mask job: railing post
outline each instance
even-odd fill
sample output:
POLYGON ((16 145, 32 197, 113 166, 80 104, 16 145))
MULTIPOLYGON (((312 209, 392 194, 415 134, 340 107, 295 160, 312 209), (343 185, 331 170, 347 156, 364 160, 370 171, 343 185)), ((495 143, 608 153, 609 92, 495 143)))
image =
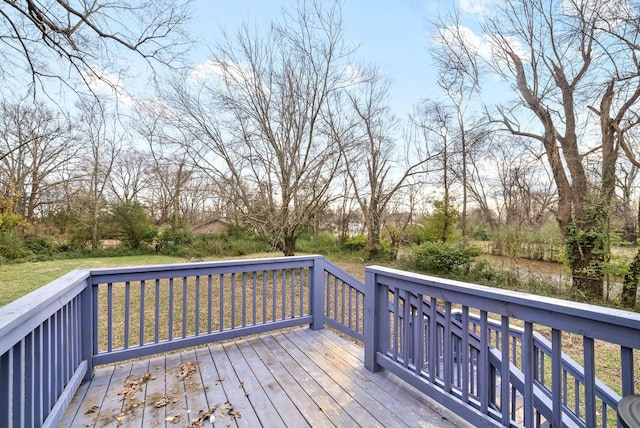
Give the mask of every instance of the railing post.
POLYGON ((379 332, 381 327, 378 301, 380 300, 379 292, 376 278, 376 274, 367 268, 365 268, 365 283, 364 306, 364 362, 365 368, 373 372, 378 372, 381 368, 376 362, 376 353, 380 347, 379 338, 379 332))
POLYGON ((313 259, 314 261, 311 273, 310 284, 311 289, 310 296, 310 305, 311 313, 313 317, 313 321, 310 327, 314 330, 318 330, 324 328, 324 300, 325 292, 324 288, 325 284, 324 277, 324 258, 320 256, 315 256, 313 259))
POLYGON ((97 337, 94 337, 94 323, 98 324, 94 318, 97 314, 95 306, 97 306, 97 296, 94 296, 94 287, 91 282, 91 274, 86 279, 86 286, 81 295, 81 313, 80 317, 81 321, 80 331, 81 337, 81 359, 87 361, 87 370, 84 379, 89 381, 93 375, 93 365, 94 343, 97 343, 97 337))

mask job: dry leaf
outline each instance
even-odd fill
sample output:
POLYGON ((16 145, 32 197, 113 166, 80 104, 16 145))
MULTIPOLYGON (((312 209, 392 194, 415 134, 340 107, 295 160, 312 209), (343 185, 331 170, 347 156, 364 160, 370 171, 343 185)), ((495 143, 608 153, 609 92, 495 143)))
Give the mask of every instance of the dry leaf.
POLYGON ((96 404, 95 404, 85 411, 85 414, 89 414, 94 413, 101 408, 96 404))
POLYGON ((123 413, 120 413, 116 418, 116 422, 118 427, 119 426, 123 424, 126 417, 127 416, 123 413))
POLYGON ((176 415, 165 418, 165 421, 175 424, 179 423, 181 418, 181 415, 177 414, 179 415, 176 415))
POLYGON ((147 382, 151 378, 151 374, 146 370, 142 376, 129 375, 125 378, 124 383, 125 384, 121 390, 117 395, 122 395, 126 398, 132 399, 136 392, 142 390, 142 385, 147 382))
POLYGON ((166 396, 164 396, 154 404, 156 408, 160 408, 166 406, 169 402, 169 398, 166 396))
POLYGON ((185 363, 181 364, 179 368, 178 379, 180 380, 184 380, 189 378, 192 374, 196 372, 197 368, 195 363, 190 361, 185 363))

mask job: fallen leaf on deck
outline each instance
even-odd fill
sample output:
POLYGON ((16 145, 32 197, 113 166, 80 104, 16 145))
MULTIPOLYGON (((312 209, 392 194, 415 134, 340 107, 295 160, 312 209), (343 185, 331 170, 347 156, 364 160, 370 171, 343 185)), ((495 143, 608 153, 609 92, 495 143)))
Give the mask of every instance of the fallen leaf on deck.
POLYGON ((123 424, 125 419, 126 419, 126 415, 124 413, 120 413, 116 418, 117 427, 123 424))
POLYGON ((241 418, 241 415, 239 411, 235 409, 234 405, 228 402, 225 403, 225 404, 220 407, 221 411, 220 417, 225 417, 229 415, 231 419, 240 418, 241 418))
POLYGON ((173 424, 176 424, 180 422, 181 417, 178 413, 178 415, 176 415, 165 418, 165 421, 169 422, 173 424))
POLYGON ((89 414, 94 413, 101 408, 96 404, 95 404, 85 411, 85 414, 89 414))
POLYGON ((219 382, 220 382, 224 381, 224 377, 219 377, 215 380, 219 382))
POLYGON ((180 365, 179 370, 178 379, 180 380, 184 380, 189 378, 192 374, 196 372, 197 368, 195 363, 190 361, 191 362, 187 362, 180 365))
POLYGON ((208 418, 210 423, 213 424, 215 420, 215 416, 213 414, 215 411, 215 407, 208 412, 201 410, 200 409, 198 418, 191 423, 188 428, 193 428, 202 427, 208 418))
POLYGON ((166 406, 169 402, 169 398, 166 396, 164 396, 154 404, 156 408, 160 408, 166 406))
POLYGON ((118 395, 124 395, 125 398, 133 398, 133 395, 138 391, 142 390, 142 385, 148 381, 151 377, 151 374, 147 371, 141 376, 137 376, 131 375, 124 379, 124 385, 118 395))

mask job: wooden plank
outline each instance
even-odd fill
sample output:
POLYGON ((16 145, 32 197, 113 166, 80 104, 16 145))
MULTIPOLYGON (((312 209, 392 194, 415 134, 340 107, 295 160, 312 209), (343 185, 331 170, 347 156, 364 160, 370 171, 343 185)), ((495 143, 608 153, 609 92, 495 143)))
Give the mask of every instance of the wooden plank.
POLYGON ((242 379, 238 377, 234 367, 235 361, 231 361, 224 347, 235 346, 233 343, 229 343, 224 346, 220 344, 210 345, 211 354, 220 376, 222 386, 225 392, 226 400, 235 409, 240 412, 241 417, 232 419, 226 410, 218 409, 216 412, 216 423, 222 420, 225 424, 234 422, 241 427, 255 427, 260 426, 260 422, 255 410, 249 401, 240 385, 242 379))
POLYGON ((189 423, 192 424, 199 420, 200 412, 207 413, 209 412, 209 406, 206 397, 202 377, 201 378, 202 369, 199 365, 199 362, 196 354, 194 350, 181 352, 182 364, 194 364, 196 368, 196 371, 184 379, 184 384, 187 402, 187 413, 189 417, 189 423))
POLYGON ((454 415, 442 414, 433 409, 433 402, 425 395, 405 383, 391 381, 384 372, 372 373, 364 368, 363 355, 363 349, 354 343, 337 335, 326 329, 312 333, 307 329, 296 329, 291 332, 299 337, 310 346, 301 350, 311 356, 317 353, 322 353, 333 368, 325 371, 338 370, 346 374, 354 383, 358 383, 364 389, 384 408, 404 423, 413 426, 417 424, 424 426, 456 426, 448 419, 455 419, 454 415))
POLYGON ((88 382, 83 382, 77 392, 60 422, 60 427, 83 426, 93 426, 97 417, 98 412, 103 403, 107 389, 116 366, 107 366, 96 370, 93 378, 88 382))
POLYGON ((128 363, 115 366, 114 371, 105 394, 103 403, 98 412, 95 424, 96 427, 113 427, 119 414, 122 412, 123 404, 122 395, 118 395, 122 388, 124 381, 131 371, 132 363, 128 363))
POLYGON ((146 427, 156 427, 165 426, 165 419, 166 415, 165 410, 164 399, 166 391, 166 375, 165 356, 160 356, 150 360, 149 365, 149 371, 152 377, 147 385, 145 399, 142 416, 142 424, 146 427))
MULTIPOLYGON (((315 376, 311 376, 307 371, 305 367, 298 362, 271 336, 262 336, 261 339, 264 344, 279 361, 289 361, 283 366, 289 374, 293 381, 296 381, 313 400, 315 405, 322 410, 333 424, 337 426, 348 426, 363 425, 352 418, 351 413, 345 411, 335 399, 331 392, 337 392, 342 389, 328 378, 326 378, 328 386, 329 392, 322 387, 316 380, 315 376)), ((360 412, 360 420, 364 422, 366 412, 360 412)), ((353 412, 358 415, 358 410, 363 410, 356 407, 353 412)), ((367 418, 365 425, 371 420, 367 418)))
MULTIPOLYGON (((278 418, 283 420, 283 424, 291 426, 308 426, 309 424, 304 417, 291 401, 282 387, 273 376, 271 372, 261 357, 256 352, 249 341, 243 341, 236 344, 247 364, 251 370, 264 393, 272 404, 277 410, 278 418)), ((257 410, 260 399, 254 401, 253 396, 254 392, 251 391, 249 397, 250 401, 255 404, 257 410)))
POLYGON ((315 427, 330 427, 334 426, 322 408, 315 404, 314 400, 296 380, 290 375, 285 366, 266 346, 259 338, 249 340, 253 348, 263 361, 270 371, 274 378, 307 421, 315 427))
POLYGON ((184 382, 178 378, 182 361, 179 353, 165 355, 165 394, 167 397, 167 403, 165 407, 165 427, 185 426, 188 425, 188 416, 186 412, 187 405, 186 402, 186 396, 184 386, 184 382))
MULTIPOLYGON (((326 371, 319 365, 314 362, 314 358, 308 355, 297 346, 302 341, 294 335, 280 333, 272 335, 287 353, 304 368, 308 376, 316 380, 334 399, 340 405, 342 410, 347 413, 361 426, 396 426, 400 425, 407 426, 390 412, 385 409, 362 388, 344 373, 337 370, 326 371)), ((305 347, 305 343, 301 343, 301 347, 305 347)))
MULTIPOLYGON (((244 356, 238 346, 244 345, 251 349, 250 345, 243 341, 235 346, 229 346, 225 347, 228 356, 234 363, 234 368, 237 373, 242 373, 242 383, 245 394, 254 409, 256 409, 256 414, 263 426, 286 426, 280 415, 281 410, 274 405, 267 394, 253 370, 255 369, 258 373, 263 372, 267 369, 262 365, 260 361, 253 361, 251 365, 246 361, 244 356)), ((304 420, 300 421, 304 424, 304 420)))
POLYGON ((154 381, 150 378, 149 367, 150 359, 146 359, 133 362, 130 374, 125 380, 121 386, 121 392, 128 392, 124 395, 122 411, 118 418, 119 426, 126 428, 132 428, 146 426, 142 424, 143 420, 144 407, 147 386, 149 381, 154 381), (131 389, 124 390, 125 387, 131 389))
POLYGON ((122 422, 124 426, 144 426, 173 428, 187 425, 197 419, 199 411, 217 407, 214 426, 384 426, 451 426, 448 421, 429 408, 429 400, 417 391, 407 392, 410 388, 400 382, 394 383, 383 373, 373 374, 363 368, 363 348, 326 330, 312 331, 304 328, 223 344, 217 344, 207 347, 121 365, 98 369, 94 378, 75 398, 62 426, 116 426, 117 416, 127 409, 130 402, 118 394, 125 385, 124 381, 129 375, 142 376, 146 370, 152 376, 134 396, 145 405, 134 408, 122 422), (195 362, 198 369, 186 382, 178 378, 181 363, 195 362), (222 406, 230 402, 242 416, 234 420, 222 406), (155 407, 156 403, 166 395, 170 400, 165 407, 155 407), (174 423, 165 419, 177 415, 181 418, 174 423), (84 414, 90 408, 92 412, 84 414))
POLYGON ((223 380, 218 372, 217 368, 214 363, 209 347, 203 347, 195 350, 197 360, 198 358, 200 373, 209 410, 227 401, 223 386, 222 384, 223 380))

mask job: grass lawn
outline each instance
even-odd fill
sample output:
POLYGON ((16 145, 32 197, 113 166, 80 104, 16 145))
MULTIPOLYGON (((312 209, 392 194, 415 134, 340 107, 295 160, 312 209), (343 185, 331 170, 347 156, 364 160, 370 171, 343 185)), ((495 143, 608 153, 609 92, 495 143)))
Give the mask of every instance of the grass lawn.
MULTIPOLYGON (((0 307, 5 305, 54 280, 75 269, 83 269, 143 265, 167 264, 172 263, 183 263, 189 261, 183 258, 159 255, 153 255, 75 259, 0 265, 0 307)), ((354 260, 332 260, 337 264, 359 279, 364 280, 364 269, 365 263, 355 258, 350 258, 354 260)), ((262 253, 239 257, 230 257, 227 259, 250 258, 280 257, 283 253, 262 253)))
POLYGON ((61 276, 75 269, 101 268, 108 267, 161 264, 185 262, 184 258, 156 255, 145 255, 143 256, 114 257, 75 259, 0 265, 0 307, 5 305, 19 298, 61 276))

